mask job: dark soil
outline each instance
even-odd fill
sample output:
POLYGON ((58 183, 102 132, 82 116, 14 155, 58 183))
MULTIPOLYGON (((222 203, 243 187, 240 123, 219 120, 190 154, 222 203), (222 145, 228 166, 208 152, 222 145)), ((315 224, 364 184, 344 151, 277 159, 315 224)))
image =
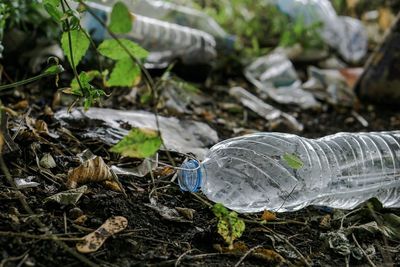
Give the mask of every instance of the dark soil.
MULTIPOLYGON (((154 182, 149 174, 143 178, 135 177, 119 177, 127 195, 109 189, 98 183, 88 184, 89 190, 75 205, 60 205, 56 203, 43 203, 44 198, 66 189, 65 178, 69 168, 78 166, 75 155, 87 148, 104 158, 107 164, 118 162, 117 156, 108 154, 108 148, 96 140, 75 140, 66 134, 60 125, 45 108, 46 104, 51 105, 53 92, 44 90, 45 83, 29 86, 30 94, 18 93, 6 96, 10 107, 23 99, 29 100, 29 105, 21 108, 13 107, 19 112, 18 116, 10 119, 9 128, 10 135, 16 134, 16 142, 21 149, 21 153, 10 153, 5 155, 6 164, 14 178, 35 177, 38 187, 20 190, 34 213, 28 213, 21 204, 16 190, 12 188, 3 174, 0 181, 0 266, 84 266, 83 262, 51 239, 53 234, 75 252, 76 239, 82 237, 98 228, 110 216, 125 216, 128 220, 128 227, 122 232, 109 238, 97 252, 83 256, 94 263, 103 266, 233 266, 241 260, 241 266, 305 265, 303 257, 313 266, 360 266, 369 264, 366 257, 344 256, 332 250, 320 234, 337 231, 340 227, 342 216, 339 211, 326 208, 309 207, 300 211, 291 213, 279 213, 276 221, 260 224, 260 214, 246 215, 246 229, 239 241, 249 248, 259 246, 276 251, 283 257, 284 261, 252 254, 245 255, 246 250, 226 252, 224 241, 216 231, 217 220, 208 206, 193 195, 181 192, 176 183, 170 181, 174 174, 161 167, 155 171, 154 182), (149 206, 150 198, 156 199, 158 203, 171 208, 180 207, 194 209, 194 216, 191 222, 179 222, 166 219, 149 206), (50 133, 58 134, 58 138, 34 132, 26 126, 25 116, 47 121, 50 133), (47 172, 37 167, 35 152, 39 160, 45 152, 50 152, 56 159, 57 167, 47 172), (87 220, 80 224, 74 221, 81 214, 87 215, 87 220), (321 222, 326 217, 332 217, 331 223, 325 227, 321 222), (40 220, 46 227, 39 227, 34 220, 40 220)), ((400 115, 395 108, 362 104, 356 111, 370 124, 366 128, 353 116, 352 110, 328 106, 319 111, 305 111, 290 107, 283 108, 297 117, 306 126, 302 136, 318 137, 342 131, 375 131, 400 129, 400 115)), ((212 87, 205 92, 215 101, 200 107, 202 111, 184 116, 208 123, 217 130, 221 139, 227 138, 253 130, 260 131, 291 131, 283 128, 274 128, 255 114, 242 110, 235 114, 222 109, 219 104, 225 102, 237 102, 227 96, 226 88, 212 87), (245 128, 240 131, 232 131, 240 127, 245 128)), ((376 251, 368 256, 378 266, 400 265, 399 243, 380 234, 364 232, 355 233, 356 240, 365 251, 371 244, 376 251)), ((364 207, 363 217, 349 216, 343 220, 343 227, 374 221, 374 213, 364 207)), ((132 108, 127 105, 117 106, 108 101, 105 105, 123 109, 132 108)), ((379 214, 391 212, 400 215, 400 210, 379 210, 379 214)), ((160 153, 161 160, 167 162, 166 154, 160 153)), ((179 163, 184 159, 176 155, 175 160, 179 163)), ((350 244, 356 245, 350 234, 350 244)))

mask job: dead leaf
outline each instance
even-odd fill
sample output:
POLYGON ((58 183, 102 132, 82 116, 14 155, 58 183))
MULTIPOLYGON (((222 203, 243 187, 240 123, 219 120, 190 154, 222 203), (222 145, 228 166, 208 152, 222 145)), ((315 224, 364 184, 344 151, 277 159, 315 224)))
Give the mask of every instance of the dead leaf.
POLYGON ((16 103, 17 104, 12 105, 12 108, 16 110, 23 110, 29 107, 29 103, 28 100, 22 100, 16 103))
POLYGON ((320 223, 320 227, 324 229, 328 229, 331 228, 331 216, 332 215, 328 214, 324 216, 323 216, 320 223))
POLYGON ((275 218, 277 218, 275 213, 271 211, 265 210, 262 215, 261 218, 263 220, 268 222, 269 221, 273 221, 277 219, 275 218))
POLYGON ((86 191, 87 190, 87 186, 83 186, 81 187, 61 192, 51 196, 44 199, 44 203, 51 201, 54 201, 62 205, 71 205, 76 204, 81 197, 86 191))
POLYGON ((151 204, 146 204, 144 205, 153 209, 158 212, 161 217, 169 221, 181 222, 188 223, 193 223, 191 222, 193 221, 186 216, 191 216, 187 214, 183 215, 182 213, 182 209, 184 208, 180 208, 181 212, 178 211, 179 208, 170 208, 161 204, 157 203, 155 199, 151 198, 150 200, 151 204))
POLYGON ((379 19, 378 23, 380 27, 382 30, 386 30, 390 28, 392 25, 395 19, 395 17, 389 7, 380 7, 379 10, 379 19))
POLYGON ((120 216, 116 216, 108 219, 98 229, 91 233, 85 236, 82 241, 76 244, 76 249, 81 253, 91 253, 97 251, 104 243, 109 237, 114 235, 120 232, 126 228, 128 224, 128 220, 124 217, 120 216))
POLYGON ((176 207, 175 209, 184 217, 187 219, 192 221, 194 216, 194 213, 197 212, 193 209, 188 208, 176 207))
POLYGON ((114 181, 112 181, 107 180, 103 182, 105 187, 111 190, 119 192, 123 192, 123 191, 120 186, 117 182, 113 180, 114 181))
POLYGON ((68 172, 67 186, 70 188, 76 188, 78 184, 84 184, 92 182, 102 182, 107 180, 112 182, 113 177, 109 168, 105 163, 101 157, 97 156, 92 159, 88 160, 78 167, 68 172))
POLYGON ((263 248, 257 248, 252 254, 257 257, 269 261, 273 261, 279 263, 285 263, 286 261, 280 254, 275 251, 271 249, 263 248))
POLYGON ((87 215, 82 215, 80 216, 76 219, 74 221, 75 224, 79 225, 83 225, 87 220, 88 219, 87 215))

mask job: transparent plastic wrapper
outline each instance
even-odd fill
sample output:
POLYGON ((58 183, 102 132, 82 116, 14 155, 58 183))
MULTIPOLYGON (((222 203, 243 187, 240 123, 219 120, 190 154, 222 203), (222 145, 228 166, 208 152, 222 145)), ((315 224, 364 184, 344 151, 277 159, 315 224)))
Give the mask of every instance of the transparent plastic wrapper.
POLYGON ((230 95, 234 96, 236 98, 245 106, 267 120, 273 122, 279 120, 283 120, 283 123, 288 126, 289 129, 296 132, 300 132, 303 130, 304 126, 296 120, 296 118, 266 103, 257 97, 246 90, 240 87, 234 87, 229 90, 230 95))
POLYGON ((269 97, 278 103, 283 104, 294 104, 299 106, 304 109, 317 108, 320 106, 311 93, 304 91, 301 87, 301 82, 298 77, 293 65, 286 55, 280 52, 275 51, 265 56, 258 58, 245 69, 245 75, 248 80, 256 86, 259 91, 260 97, 265 98, 269 97))
POLYGON ((341 17, 337 15, 330 1, 326 0, 270 0, 277 5, 282 12, 288 15, 295 20, 304 20, 305 25, 310 25, 315 23, 322 22, 323 26, 321 31, 321 35, 323 39, 328 45, 337 50, 342 57, 347 61, 352 62, 358 62, 367 54, 367 33, 361 21, 348 17, 341 17))
MULTIPOLYGON (((118 34, 119 37, 130 39, 138 43, 150 52, 146 60, 146 68, 164 68, 172 61, 179 58, 185 64, 210 64, 216 57, 216 43, 214 38, 206 32, 191 28, 132 13, 132 30, 126 34, 118 34)), ((82 24, 97 42, 110 37, 106 31, 98 21, 87 11, 82 20, 82 24)), ((112 7, 97 3, 91 2, 86 3, 96 15, 105 21, 107 21, 111 12, 112 7)))
POLYGON ((304 89, 310 92, 317 98, 327 102, 333 105, 336 105, 352 107, 354 105, 356 98, 354 91, 350 88, 345 78, 339 70, 332 69, 328 69, 324 70, 311 66, 308 69, 308 81, 303 84, 303 89, 304 89))
MULTIPOLYGON (((199 10, 181 5, 166 1, 156 0, 125 0, 121 2, 126 4, 130 10, 137 14, 176 24, 203 31, 213 36, 217 42, 217 48, 224 49, 233 50, 234 47, 235 37, 226 33, 214 19, 199 10)), ((93 2, 103 3, 110 6, 121 0, 97 0, 93 2)))
POLYGON ((265 210, 269 210, 281 212, 298 210, 309 205, 314 205, 345 209, 351 209, 374 196, 386 207, 400 207, 400 131, 388 132, 354 133, 340 133, 316 139, 310 139, 291 134, 279 133, 258 133, 234 138, 223 141, 212 147, 202 162, 191 160, 184 162, 178 176, 178 180, 182 190, 194 192, 200 190, 211 200, 239 212, 257 212, 265 210))
MULTIPOLYGON (((85 112, 79 108, 69 113, 65 108, 55 114, 55 118, 61 122, 64 127, 71 130, 81 138, 85 138, 99 140, 110 146, 115 144, 123 138, 130 131, 126 128, 142 128, 158 130, 154 113, 142 111, 127 111, 111 109, 95 108, 94 107, 85 112)), ((191 153, 202 159, 208 150, 207 147, 214 144, 218 141, 218 136, 215 130, 204 123, 188 120, 179 120, 173 117, 167 117, 159 116, 160 130, 166 149, 183 153, 191 153)))

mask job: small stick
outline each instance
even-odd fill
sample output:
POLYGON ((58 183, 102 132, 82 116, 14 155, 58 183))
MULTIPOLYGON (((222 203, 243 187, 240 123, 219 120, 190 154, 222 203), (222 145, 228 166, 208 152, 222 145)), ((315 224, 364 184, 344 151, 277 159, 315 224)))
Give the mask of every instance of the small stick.
POLYGON ((357 240, 354 234, 355 233, 352 233, 352 237, 354 241, 357 246, 362 252, 364 256, 365 256, 367 260, 370 265, 370 266, 375 267, 376 267, 376 266, 369 257, 367 253, 365 251, 360 245, 357 240))
POLYGON ((245 259, 247 256, 255 250, 263 246, 259 245, 257 246, 256 246, 248 250, 239 260, 234 266, 234 267, 238 267, 245 259))

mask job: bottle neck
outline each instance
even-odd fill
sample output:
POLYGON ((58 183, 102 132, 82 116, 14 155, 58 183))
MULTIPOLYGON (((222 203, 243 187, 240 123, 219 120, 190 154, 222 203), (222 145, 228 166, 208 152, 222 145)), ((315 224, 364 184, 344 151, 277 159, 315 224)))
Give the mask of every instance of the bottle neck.
POLYGON ((203 184, 203 179, 205 179, 205 171, 202 164, 199 161, 195 160, 189 160, 185 162, 180 166, 180 170, 178 172, 178 182, 180 187, 182 191, 197 192, 198 192, 203 184))

